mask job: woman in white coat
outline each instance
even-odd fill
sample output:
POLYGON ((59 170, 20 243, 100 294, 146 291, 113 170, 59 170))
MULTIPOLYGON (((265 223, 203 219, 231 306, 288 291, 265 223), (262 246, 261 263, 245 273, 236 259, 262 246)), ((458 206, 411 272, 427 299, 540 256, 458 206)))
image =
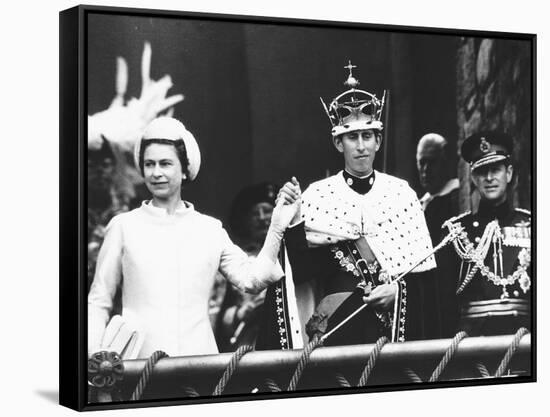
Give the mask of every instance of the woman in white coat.
POLYGON ((288 206, 278 205, 274 212, 271 225, 262 249, 257 258, 251 260, 239 247, 232 243, 220 221, 197 212, 191 203, 181 199, 181 183, 191 182, 196 176, 200 165, 200 152, 194 137, 178 120, 162 116, 152 121, 147 127, 141 140, 136 144, 135 159, 153 198, 134 210, 114 217, 108 225, 105 239, 99 254, 95 275, 88 297, 88 351, 89 355, 101 349, 103 336, 113 308, 113 301, 118 285, 122 290, 122 317, 138 325, 142 332, 143 344, 136 357, 147 357, 156 350, 162 350, 172 356, 211 354, 218 352, 208 316, 208 302, 215 275, 218 270, 235 286, 242 291, 257 292, 281 278, 283 273, 276 260, 282 235, 292 216, 288 206))

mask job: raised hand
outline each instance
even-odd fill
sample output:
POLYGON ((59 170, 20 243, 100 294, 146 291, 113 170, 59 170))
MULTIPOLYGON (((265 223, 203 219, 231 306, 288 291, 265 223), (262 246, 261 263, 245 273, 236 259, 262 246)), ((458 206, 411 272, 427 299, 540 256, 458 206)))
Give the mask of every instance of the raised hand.
POLYGON ((301 191, 299 183, 296 177, 292 177, 291 181, 285 183, 279 192, 276 201, 276 205, 273 212, 271 224, 279 231, 283 231, 291 224, 298 222, 301 217, 301 191))
POLYGON ((168 74, 156 81, 150 78, 150 71, 152 50, 150 43, 146 42, 144 46, 141 65, 142 87, 139 98, 132 98, 125 105, 124 98, 126 92, 128 80, 128 69, 126 61, 121 57, 117 57, 116 94, 108 109, 88 117, 88 148, 93 149, 100 149, 102 142, 101 135, 110 141, 118 143, 123 150, 132 151, 134 144, 141 136, 143 130, 149 122, 164 112, 170 115, 173 111, 173 106, 184 99, 182 93, 167 97, 168 90, 173 86, 171 78, 168 74))

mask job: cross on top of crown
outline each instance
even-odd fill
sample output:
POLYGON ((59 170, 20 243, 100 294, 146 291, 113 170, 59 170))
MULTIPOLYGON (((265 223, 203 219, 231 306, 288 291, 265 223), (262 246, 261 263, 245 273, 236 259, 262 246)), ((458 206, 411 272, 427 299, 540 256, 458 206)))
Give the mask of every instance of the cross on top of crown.
MULTIPOLYGON (((344 85, 348 86, 350 88, 354 89, 359 85, 359 81, 354 77, 353 76, 352 72, 353 68, 357 68, 357 66, 352 64, 350 59, 348 63, 348 65, 344 67, 349 70, 348 78, 347 79, 344 83, 344 85)), ((356 97, 352 97, 352 101, 354 101, 356 97)))
POLYGON ((351 78, 352 74, 352 70, 353 68, 357 68, 357 66, 356 65, 352 65, 351 60, 348 60, 348 65, 343 68, 345 68, 349 70, 349 75, 351 78))

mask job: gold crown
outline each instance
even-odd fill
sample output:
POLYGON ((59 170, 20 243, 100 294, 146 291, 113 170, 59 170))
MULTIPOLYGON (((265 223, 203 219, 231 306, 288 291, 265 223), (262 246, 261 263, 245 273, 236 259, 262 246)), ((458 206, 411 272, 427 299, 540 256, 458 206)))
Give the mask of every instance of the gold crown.
POLYGON ((366 91, 357 89, 360 83, 358 79, 353 76, 352 70, 357 67, 348 60, 348 65, 344 67, 349 71, 348 77, 343 84, 350 89, 345 91, 332 100, 328 108, 322 98, 320 99, 332 126, 331 132, 334 137, 348 132, 358 130, 372 129, 383 130, 383 124, 380 120, 385 100, 386 93, 385 89, 381 100, 377 98, 375 94, 370 93, 366 91))

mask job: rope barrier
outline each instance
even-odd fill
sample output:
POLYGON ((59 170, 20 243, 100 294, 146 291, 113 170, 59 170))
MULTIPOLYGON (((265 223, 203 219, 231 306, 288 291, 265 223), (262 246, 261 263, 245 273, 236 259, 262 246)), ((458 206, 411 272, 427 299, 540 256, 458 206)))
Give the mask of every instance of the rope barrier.
POLYGON ((482 363, 476 363, 476 368, 479 372, 482 378, 490 378, 491 376, 488 370, 484 364, 482 363))
POLYGON ((464 338, 468 336, 466 332, 462 331, 455 335, 451 342, 451 344, 445 353, 441 361, 433 372, 430 378, 429 377, 429 382, 434 382, 438 381, 442 373, 455 354, 459 344, 464 338))
POLYGON ((351 384, 350 383, 342 373, 336 373, 335 376, 337 382, 339 386, 343 388, 347 388, 351 387, 351 384))
POLYGON ((270 378, 265 378, 264 381, 265 386, 272 392, 281 392, 282 390, 274 380, 270 378))
POLYGON ((422 383, 423 381, 414 370, 408 367, 404 369, 405 376, 406 374, 412 382, 417 383, 422 383))
POLYGON ((237 368, 239 362, 245 354, 249 352, 254 350, 254 347, 250 345, 242 345, 234 352, 228 365, 219 381, 214 390, 212 395, 217 396, 221 395, 225 389, 230 379, 237 368))
POLYGON ((494 377, 502 377, 508 368, 510 364, 511 360, 518 348, 521 340, 525 335, 529 333, 529 332, 525 327, 521 327, 515 334, 513 340, 503 358, 495 373, 494 377))
POLYGON ((365 386, 370 375, 376 364, 377 360, 384 345, 389 342, 387 337, 383 336, 377 340, 375 345, 371 353, 370 353, 368 361, 362 373, 357 386, 361 387, 365 386))
POLYGON ((130 401, 135 401, 140 400, 146 387, 149 382, 152 371, 157 362, 161 359, 168 356, 165 352, 158 350, 153 353, 149 358, 143 370, 137 385, 131 397, 130 401))
MULTIPOLYGON (((480 362, 475 363, 475 367, 482 378, 501 377, 508 371, 512 360, 520 345, 522 338, 530 332, 522 326, 515 334, 493 377, 484 364, 480 362)), ((233 354, 222 376, 215 387, 212 395, 218 396, 223 393, 235 372, 242 357, 248 353, 254 350, 253 346, 245 345, 239 347, 233 354)), ((148 359, 142 371, 138 382, 131 397, 130 401, 137 401, 141 399, 145 390, 149 383, 154 368, 159 360, 169 356, 164 352, 159 350, 154 352, 148 359)), ((312 352, 317 348, 323 345, 323 339, 316 338, 304 348, 288 386, 287 391, 295 391, 304 371, 309 363, 312 352)), ((439 380, 444 371, 455 355, 462 340, 468 336, 466 332, 462 331, 455 335, 439 363, 430 376, 429 382, 435 382, 439 380)), ((387 337, 381 337, 376 342, 369 356, 368 361, 357 383, 357 388, 366 386, 383 348, 389 341, 387 337)), ((282 392, 281 388, 272 378, 264 378, 263 383, 270 392, 282 392)), ((414 383, 424 382, 413 369, 408 367, 403 370, 405 375, 414 383)), ((342 373, 337 372, 334 376, 339 387, 346 388, 351 387, 350 383, 342 373)), ((182 388, 184 396, 197 397, 201 395, 192 387, 187 386, 182 388)))
POLYGON ((320 338, 315 338, 303 349, 301 357, 299 361, 296 369, 290 381, 287 391, 295 391, 298 383, 301 377, 304 370, 309 362, 310 355, 315 349, 323 344, 323 340, 320 338))
POLYGON ((185 386, 187 387, 183 387, 182 391, 184 395, 184 396, 191 397, 199 397, 200 395, 194 388, 190 386, 185 386))

